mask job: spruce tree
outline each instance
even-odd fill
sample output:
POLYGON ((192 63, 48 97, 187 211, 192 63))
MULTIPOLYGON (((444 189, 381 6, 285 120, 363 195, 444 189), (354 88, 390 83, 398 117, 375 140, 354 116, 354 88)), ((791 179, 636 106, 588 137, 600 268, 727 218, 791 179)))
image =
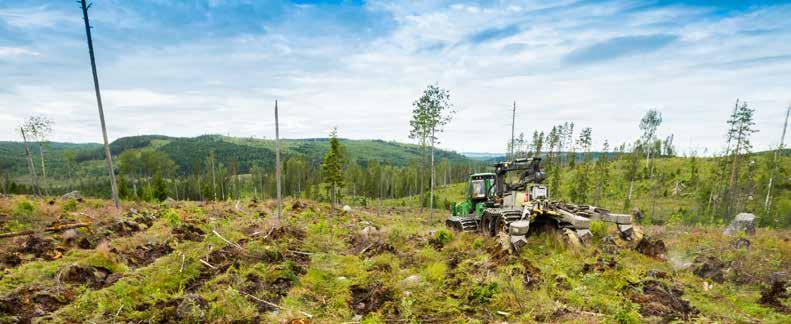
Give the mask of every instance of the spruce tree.
POLYGON ((337 128, 333 128, 330 134, 329 140, 330 146, 324 157, 322 164, 323 177, 327 188, 332 208, 334 209, 336 201, 338 197, 338 192, 344 185, 344 175, 343 171, 344 159, 342 151, 342 148, 337 136, 337 128))

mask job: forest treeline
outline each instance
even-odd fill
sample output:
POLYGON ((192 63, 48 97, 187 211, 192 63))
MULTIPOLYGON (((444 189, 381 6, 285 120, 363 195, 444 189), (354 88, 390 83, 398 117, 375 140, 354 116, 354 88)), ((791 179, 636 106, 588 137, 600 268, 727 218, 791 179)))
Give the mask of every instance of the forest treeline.
MULTIPOLYGON (((156 200, 165 198, 198 200, 251 198, 265 199, 274 197, 275 188, 274 165, 274 143, 270 140, 207 135, 191 138, 176 138, 157 135, 148 135, 122 138, 111 143, 121 196, 125 199, 156 200)), ((343 197, 351 197, 364 204, 367 198, 379 196, 380 192, 387 197, 400 197, 416 194, 427 171, 427 167, 420 167, 422 153, 420 146, 379 140, 355 140, 339 139, 345 157, 343 197)), ((109 179, 104 170, 102 146, 95 144, 73 144, 44 142, 42 146, 49 180, 47 185, 54 195, 77 189, 88 196, 109 197, 109 179)), ((283 194, 290 196, 304 196, 322 201, 327 194, 321 188, 324 178, 321 171, 321 165, 330 142, 328 138, 283 140, 283 194)), ((0 148, 0 192, 36 194, 36 190, 26 165, 24 145, 18 142, 1 142, 0 148)), ((451 151, 437 150, 438 183, 442 185, 462 181, 470 172, 483 169, 486 164, 451 151)), ((30 145, 31 155, 38 156, 40 152, 37 145, 30 145)), ((33 159, 35 170, 41 169, 40 161, 33 159)), ((41 178, 40 170, 36 177, 41 178)))
MULTIPOLYGON (((726 149, 713 156, 677 156, 672 134, 663 133, 661 112, 651 109, 635 124, 641 135, 632 141, 613 146, 604 138, 601 147, 594 149, 595 130, 568 122, 533 132, 531 137, 520 134, 506 144, 507 159, 541 157, 553 198, 579 203, 597 205, 624 212, 635 212, 652 221, 682 220, 691 223, 721 223, 744 211, 756 213, 763 225, 791 227, 791 194, 789 176, 791 161, 781 144, 776 150, 754 153, 750 137, 758 130, 753 119, 754 109, 744 102, 737 102, 722 130, 726 149)), ((466 181, 468 174, 490 170, 493 161, 474 160, 453 152, 432 149, 440 124, 425 121, 440 116, 431 106, 448 98, 444 90, 430 86, 416 103, 410 136, 418 145, 372 140, 347 140, 339 138, 336 129, 325 139, 282 140, 282 193, 287 196, 366 206, 373 199, 388 199, 417 196, 421 207, 447 208, 451 201, 433 195, 432 182, 441 187, 466 181)), ((267 199, 275 197, 274 141, 213 135, 185 138, 152 135, 122 138, 109 145, 114 158, 120 197, 129 200, 161 201, 167 198, 189 200, 267 199)), ((29 131, 31 143, 0 142, 0 189, 4 193, 56 194, 78 189, 88 196, 110 197, 109 177, 104 171, 101 146, 94 144, 79 145, 47 142, 43 132, 34 128, 43 123, 40 117, 29 131)))

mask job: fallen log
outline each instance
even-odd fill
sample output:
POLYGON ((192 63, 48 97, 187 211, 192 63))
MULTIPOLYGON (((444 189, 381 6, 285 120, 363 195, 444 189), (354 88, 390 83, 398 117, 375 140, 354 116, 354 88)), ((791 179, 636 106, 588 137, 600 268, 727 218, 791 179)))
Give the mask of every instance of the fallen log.
POLYGON ((31 230, 22 231, 5 233, 0 233, 0 238, 16 237, 18 236, 31 235, 39 233, 50 232, 56 232, 76 228, 80 228, 87 227, 91 225, 91 223, 83 222, 78 223, 65 224, 50 226, 39 232, 31 230))

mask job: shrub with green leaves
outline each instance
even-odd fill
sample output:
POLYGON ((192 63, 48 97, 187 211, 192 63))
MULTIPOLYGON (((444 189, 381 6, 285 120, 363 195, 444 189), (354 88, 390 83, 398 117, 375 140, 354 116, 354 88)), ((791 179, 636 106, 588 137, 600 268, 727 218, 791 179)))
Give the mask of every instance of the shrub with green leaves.
POLYGON ((590 224, 590 230, 595 240, 599 240, 602 238, 606 237, 608 234, 608 225, 606 222, 598 221, 591 221, 590 224))
POLYGON ((15 205, 13 213, 14 216, 21 219, 30 219, 34 214, 36 210, 35 206, 31 202, 26 200, 22 200, 15 205))
POLYGON ((163 213, 161 217, 166 220, 169 224, 173 226, 177 226, 181 224, 181 219, 179 215, 173 208, 169 208, 163 213))
POLYGON ((472 290, 468 298, 470 302, 478 304, 487 304, 496 293, 498 289, 498 285, 493 282, 488 284, 475 286, 472 290))
POLYGON ((76 211, 77 207, 77 201, 74 199, 70 199, 64 203, 62 207, 62 210, 65 212, 72 212, 76 211))
POLYGON ((435 239, 439 244, 443 246, 445 245, 453 239, 453 237, 452 233, 446 230, 442 229, 437 231, 435 235, 435 239))

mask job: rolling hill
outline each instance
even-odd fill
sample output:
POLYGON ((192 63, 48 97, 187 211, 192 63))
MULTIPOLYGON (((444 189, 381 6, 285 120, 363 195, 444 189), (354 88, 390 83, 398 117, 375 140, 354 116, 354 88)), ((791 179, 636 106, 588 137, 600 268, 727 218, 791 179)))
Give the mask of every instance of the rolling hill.
MULTIPOLYGON (((204 135, 192 138, 157 135, 143 135, 119 138, 110 144, 112 155, 117 156, 126 150, 148 148, 164 152, 177 164, 179 174, 188 174, 196 163, 205 160, 212 151, 220 162, 227 163, 234 161, 238 162, 240 172, 246 172, 256 163, 267 169, 274 165, 274 141, 267 139, 241 138, 216 135, 204 135)), ((348 160, 364 165, 369 161, 377 161, 396 166, 405 166, 420 159, 420 149, 418 145, 379 140, 363 140, 341 139, 341 143, 345 148, 348 160)), ((104 157, 102 145, 94 143, 77 144, 73 143, 46 142, 44 146, 47 167, 53 175, 64 172, 69 159, 77 164, 78 168, 88 173, 101 172, 100 168, 91 168, 98 165, 104 157)), ((320 163, 329 146, 327 138, 313 138, 311 139, 285 139, 281 140, 283 160, 293 156, 301 156, 313 163, 320 163)), ((28 172, 24 156, 24 143, 5 141, 0 143, 0 169, 14 177, 24 175, 28 172)), ((436 153, 437 160, 447 159, 452 164, 475 164, 480 162, 455 152, 438 149, 436 153)), ((30 152, 37 157, 39 153, 38 144, 32 143, 30 152)))

